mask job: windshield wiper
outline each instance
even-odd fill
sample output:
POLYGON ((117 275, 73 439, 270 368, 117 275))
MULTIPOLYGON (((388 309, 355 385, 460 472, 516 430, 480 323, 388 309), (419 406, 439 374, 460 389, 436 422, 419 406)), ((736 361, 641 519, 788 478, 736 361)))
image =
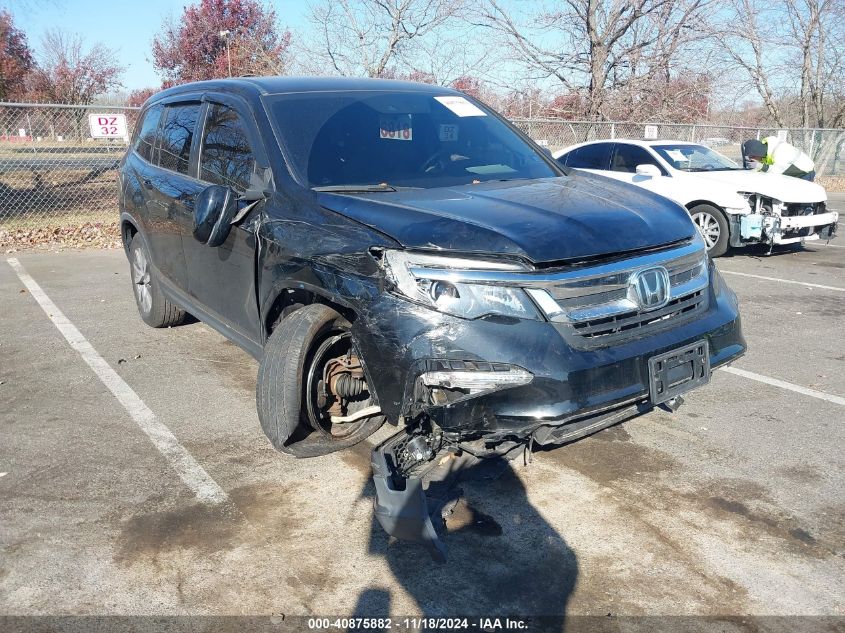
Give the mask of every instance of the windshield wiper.
POLYGON ((391 192, 397 191, 396 188, 386 183, 370 184, 355 185, 351 184, 341 185, 334 185, 313 187, 312 190, 320 192, 349 193, 391 192))

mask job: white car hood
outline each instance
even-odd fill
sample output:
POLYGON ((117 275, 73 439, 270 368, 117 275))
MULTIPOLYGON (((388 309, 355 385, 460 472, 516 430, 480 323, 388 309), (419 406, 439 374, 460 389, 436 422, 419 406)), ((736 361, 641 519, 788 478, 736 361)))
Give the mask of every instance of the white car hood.
POLYGON ((811 203, 827 201, 825 189, 816 183, 797 178, 778 174, 770 174, 745 170, 730 170, 732 171, 694 172, 696 177, 728 185, 738 192, 745 192, 756 193, 787 203, 811 203))

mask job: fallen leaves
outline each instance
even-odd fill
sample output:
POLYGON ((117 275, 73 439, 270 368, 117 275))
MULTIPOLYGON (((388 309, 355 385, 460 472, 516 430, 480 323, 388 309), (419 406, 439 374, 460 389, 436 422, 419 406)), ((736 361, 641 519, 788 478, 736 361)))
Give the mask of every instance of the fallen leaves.
POLYGON ((0 225, 0 252, 11 253, 31 249, 62 250, 66 248, 80 249, 85 248, 119 248, 121 244, 118 222, 86 222, 78 225, 60 226, 49 226, 33 228, 25 227, 10 229, 5 229, 0 225))

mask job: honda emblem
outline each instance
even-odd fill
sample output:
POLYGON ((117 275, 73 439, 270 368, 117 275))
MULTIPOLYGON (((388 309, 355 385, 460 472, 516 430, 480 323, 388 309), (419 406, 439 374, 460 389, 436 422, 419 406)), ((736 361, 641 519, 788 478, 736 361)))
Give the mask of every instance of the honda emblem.
POLYGON ((637 303, 641 310, 646 311, 653 310, 666 305, 670 297, 670 281, 668 271, 663 267, 655 267, 636 272, 629 279, 629 298, 637 303))

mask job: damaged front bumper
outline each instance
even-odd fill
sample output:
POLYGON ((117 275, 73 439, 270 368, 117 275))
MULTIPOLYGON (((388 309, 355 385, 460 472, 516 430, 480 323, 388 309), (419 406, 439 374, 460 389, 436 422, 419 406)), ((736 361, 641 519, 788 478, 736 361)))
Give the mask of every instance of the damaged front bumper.
POLYGON ((830 239, 835 236, 839 215, 836 211, 821 211, 824 207, 821 202, 820 212, 816 212, 818 204, 806 205, 806 214, 791 215, 783 214, 790 207, 802 207, 802 205, 778 205, 782 213, 755 213, 739 216, 732 216, 731 245, 736 246, 751 243, 765 243, 775 245, 781 245, 830 239))
POLYGON ((784 244, 832 238, 835 234, 839 214, 834 211, 811 215, 778 217, 776 223, 774 218, 770 229, 773 243, 778 244, 784 244))
POLYGON ((546 427, 556 428, 597 413, 649 400, 649 358, 703 340, 708 343, 710 364, 715 367, 737 358, 745 349, 736 299, 710 263, 710 284, 704 289, 700 304, 688 313, 674 315, 654 325, 647 335, 632 335, 607 345, 575 335, 567 324, 544 321, 487 318, 468 320, 444 315, 384 292, 352 326, 369 374, 368 378, 388 419, 407 425, 423 416, 432 421, 450 442, 481 440, 489 444, 513 440, 522 441, 546 427), (450 389, 437 388, 428 377, 446 371, 471 377, 476 373, 492 379, 498 372, 505 382, 490 390, 450 389), (516 384, 528 374, 531 380, 516 384))
POLYGON ((445 547, 437 534, 438 510, 430 508, 426 496, 426 474, 446 451, 462 452, 479 457, 502 455, 534 444, 551 445, 568 443, 651 410, 656 405, 650 389, 651 359, 689 348, 707 346, 707 371, 738 358, 745 350, 736 298, 709 261, 709 282, 692 314, 674 314, 641 336, 629 336, 608 345, 577 339, 566 323, 494 318, 467 320, 440 314, 383 292, 366 314, 355 322, 357 342, 367 363, 369 378, 389 419, 399 420, 404 429, 372 451, 376 518, 390 536, 424 543, 436 561, 445 559, 445 547))

